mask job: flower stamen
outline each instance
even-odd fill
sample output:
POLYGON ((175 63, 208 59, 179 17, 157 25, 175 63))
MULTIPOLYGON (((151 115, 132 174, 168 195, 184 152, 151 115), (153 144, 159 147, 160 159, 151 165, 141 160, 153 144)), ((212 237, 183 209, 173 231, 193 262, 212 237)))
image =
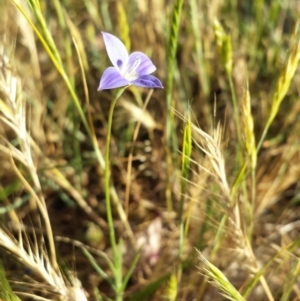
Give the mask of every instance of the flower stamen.
POLYGON ((127 80, 132 81, 138 78, 140 76, 137 73, 137 69, 139 66, 141 62, 141 58, 139 57, 135 59, 133 63, 126 68, 123 75, 127 80))

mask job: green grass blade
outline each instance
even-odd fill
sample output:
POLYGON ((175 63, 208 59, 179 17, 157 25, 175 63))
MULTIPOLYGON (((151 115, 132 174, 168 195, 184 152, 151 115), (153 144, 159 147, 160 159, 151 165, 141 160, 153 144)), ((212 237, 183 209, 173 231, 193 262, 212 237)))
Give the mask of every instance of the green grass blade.
MULTIPOLYGON (((87 249, 83 248, 82 249, 82 250, 85 255, 88 259, 90 263, 97 273, 106 280, 108 281, 114 291, 116 292, 116 287, 112 280, 110 278, 105 272, 99 265, 95 259, 92 255, 87 249)), ((114 275, 116 272, 113 265, 110 262, 109 266, 114 275)))
POLYGON ((20 301, 20 299, 16 296, 12 290, 10 285, 5 275, 5 272, 1 262, 0 263, 0 300, 7 301, 20 301))
POLYGON ((211 263, 199 252, 199 257, 202 265, 200 267, 201 270, 204 275, 208 276, 214 286, 215 286, 220 290, 222 295, 226 297, 228 299, 234 301, 247 301, 244 298, 235 288, 228 280, 222 272, 211 263))
POLYGON ((133 295, 129 297, 128 301, 137 301, 137 300, 141 301, 148 300, 149 297, 159 288, 170 279, 170 274, 166 274, 155 281, 149 284, 145 287, 141 289, 137 292, 133 294, 133 295))

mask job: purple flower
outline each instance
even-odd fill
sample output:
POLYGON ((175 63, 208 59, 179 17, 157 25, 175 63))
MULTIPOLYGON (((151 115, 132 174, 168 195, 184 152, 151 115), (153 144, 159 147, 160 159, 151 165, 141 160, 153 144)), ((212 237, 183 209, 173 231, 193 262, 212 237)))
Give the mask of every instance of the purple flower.
POLYGON ((108 33, 102 32, 107 52, 110 59, 114 67, 108 67, 103 73, 98 90, 100 90, 116 88, 128 85, 133 85, 148 88, 163 88, 160 80, 150 74, 154 72, 156 68, 150 59, 142 52, 134 52, 129 55, 123 43, 116 37, 108 33))

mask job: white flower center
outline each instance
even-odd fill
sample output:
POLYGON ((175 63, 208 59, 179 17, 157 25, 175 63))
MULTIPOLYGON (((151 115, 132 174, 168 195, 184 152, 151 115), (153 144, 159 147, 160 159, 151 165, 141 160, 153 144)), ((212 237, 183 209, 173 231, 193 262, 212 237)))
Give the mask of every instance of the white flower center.
POLYGON ((133 81, 137 79, 139 76, 137 72, 137 68, 138 68, 141 62, 141 58, 139 57, 135 59, 135 60, 131 65, 127 65, 124 71, 121 73, 123 77, 129 81, 133 81))

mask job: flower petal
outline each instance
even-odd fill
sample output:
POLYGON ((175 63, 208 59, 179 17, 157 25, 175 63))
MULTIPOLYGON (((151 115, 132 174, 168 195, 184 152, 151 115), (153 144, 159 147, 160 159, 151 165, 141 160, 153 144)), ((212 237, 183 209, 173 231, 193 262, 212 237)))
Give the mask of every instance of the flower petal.
POLYGON ((131 82, 129 82, 133 85, 148 88, 163 88, 162 84, 159 79, 151 75, 144 75, 135 80, 131 82))
POLYGON ((156 70, 156 68, 150 59, 144 53, 140 52, 133 52, 129 57, 127 65, 127 72, 129 72, 132 70, 137 72, 138 77, 151 74, 152 73, 156 70))
POLYGON ((108 56, 109 56, 111 62, 112 62, 113 66, 120 70, 127 64, 128 57, 128 53, 126 48, 124 44, 116 37, 108 33, 104 32, 102 32, 103 37, 108 56))
POLYGON ((120 87, 125 86, 130 84, 129 81, 122 77, 122 76, 119 72, 115 67, 108 67, 104 72, 101 78, 98 90, 111 89, 120 87))

